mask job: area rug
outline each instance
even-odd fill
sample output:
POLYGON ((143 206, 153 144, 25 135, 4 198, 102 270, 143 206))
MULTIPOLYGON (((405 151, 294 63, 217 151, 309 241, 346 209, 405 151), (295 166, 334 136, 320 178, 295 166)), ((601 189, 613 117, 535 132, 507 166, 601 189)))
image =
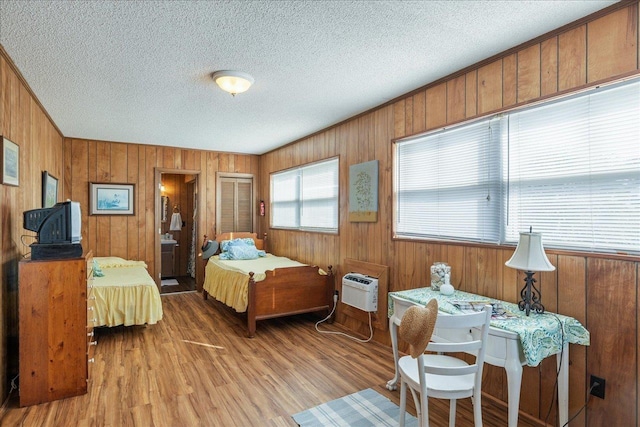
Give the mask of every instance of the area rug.
POLYGON ((161 282, 161 286, 172 286, 177 285, 179 284, 177 280, 175 279, 162 279, 161 282))
MULTIPOLYGON (((386 397, 371 389, 368 389, 340 398, 293 415, 292 418, 302 427, 340 426, 345 427, 376 427, 389 426, 397 427, 399 419, 399 407, 386 397)), ((408 412, 405 416, 405 426, 410 427, 418 427, 418 420, 408 412)))

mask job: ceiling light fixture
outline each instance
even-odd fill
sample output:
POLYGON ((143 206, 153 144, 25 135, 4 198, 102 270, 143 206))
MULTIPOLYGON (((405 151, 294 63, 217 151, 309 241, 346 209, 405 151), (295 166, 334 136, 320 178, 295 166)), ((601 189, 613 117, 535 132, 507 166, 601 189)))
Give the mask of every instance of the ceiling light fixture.
POLYGON ((254 78, 247 73, 239 71, 227 70, 220 70, 222 71, 217 71, 212 74, 212 78, 221 89, 229 93, 233 96, 238 93, 242 93, 248 90, 254 82, 254 78))

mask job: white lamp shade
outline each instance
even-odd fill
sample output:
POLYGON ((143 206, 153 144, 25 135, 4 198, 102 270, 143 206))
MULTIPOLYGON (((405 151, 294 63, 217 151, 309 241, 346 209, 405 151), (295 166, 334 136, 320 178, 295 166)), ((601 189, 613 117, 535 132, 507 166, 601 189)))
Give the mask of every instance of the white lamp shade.
POLYGON ((247 91, 254 82, 254 78, 250 75, 244 72, 228 70, 214 72, 212 76, 217 85, 223 90, 232 94, 233 95, 247 91))
POLYGON ((504 265, 515 269, 527 271, 554 271, 555 267, 551 263, 545 254, 542 242, 542 236, 540 233, 526 232, 521 232, 519 242, 515 251, 511 258, 504 265))

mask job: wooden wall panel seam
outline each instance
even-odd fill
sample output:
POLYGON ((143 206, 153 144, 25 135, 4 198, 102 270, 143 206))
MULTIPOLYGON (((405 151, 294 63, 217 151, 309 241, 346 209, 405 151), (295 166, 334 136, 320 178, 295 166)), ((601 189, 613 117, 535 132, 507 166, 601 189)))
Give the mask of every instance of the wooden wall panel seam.
POLYGON ((589 71, 590 71, 589 64, 589 47, 588 43, 589 37, 589 25, 585 23, 585 75, 586 79, 585 84, 587 84, 590 82, 589 71))
POLYGON ((453 80, 449 80, 444 82, 445 98, 445 119, 444 117, 445 127, 447 123, 448 125, 449 119, 449 115, 448 102, 447 102, 449 98, 449 88, 447 83, 448 83, 453 80))
POLYGON ((543 61, 543 54, 542 43, 539 44, 538 60, 540 71, 538 78, 538 85, 540 89, 539 92, 538 97, 542 97, 543 76, 543 71, 542 67, 543 61))
POLYGON ((556 44, 557 42, 556 49, 556 94, 560 89, 560 74, 559 70, 560 62, 560 49, 559 36, 556 36, 556 44))
POLYGON ((464 74, 464 118, 467 118, 468 116, 467 102, 466 100, 467 98, 467 94, 468 74, 464 74))

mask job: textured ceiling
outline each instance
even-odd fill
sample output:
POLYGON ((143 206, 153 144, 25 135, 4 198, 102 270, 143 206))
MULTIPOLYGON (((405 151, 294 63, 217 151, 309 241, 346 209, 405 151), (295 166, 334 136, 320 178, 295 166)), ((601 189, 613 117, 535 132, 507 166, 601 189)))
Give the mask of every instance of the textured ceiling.
POLYGON ((608 6, 615 1, 580 0, 566 1, 386 1, 54 1, 0 0, 0 41, 64 136, 244 153, 260 154, 341 121, 486 58, 608 6), (242 70, 255 76, 255 85, 247 92, 233 97, 217 88, 211 78, 211 72, 222 69, 242 70))

